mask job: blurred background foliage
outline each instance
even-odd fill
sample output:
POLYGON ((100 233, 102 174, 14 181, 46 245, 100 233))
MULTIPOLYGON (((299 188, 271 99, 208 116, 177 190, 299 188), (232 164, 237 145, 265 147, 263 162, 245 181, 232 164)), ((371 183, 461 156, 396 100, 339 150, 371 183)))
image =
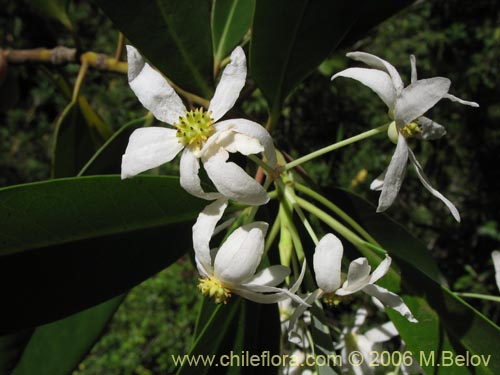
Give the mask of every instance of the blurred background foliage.
MULTIPOLYGON (((496 0, 439 0, 420 2, 388 20, 348 50, 362 50, 378 55, 394 64, 408 83, 410 72, 409 54, 416 54, 419 77, 445 76, 452 80, 451 92, 464 99, 477 101, 481 107, 474 109, 443 100, 430 112, 430 117, 447 127, 447 136, 434 142, 416 142, 411 145, 433 184, 457 205, 462 215, 462 224, 455 223, 444 206, 427 192, 410 169, 397 201, 387 212, 428 244, 453 290, 497 295, 490 255, 492 250, 500 248, 499 208, 500 166, 500 8, 496 0)), ((183 260, 132 290, 110 324, 107 332, 74 374, 155 374, 171 371, 170 354, 186 354, 196 317, 195 305, 201 300, 196 288, 196 272, 189 261, 183 260)), ((23 65, 10 66, 0 88, 0 187, 50 178, 50 152, 55 122, 69 100, 53 81, 62 79, 71 87, 78 73, 78 65, 57 66, 23 65)), ((368 89, 354 81, 341 78, 332 83, 328 77, 352 63, 340 52, 326 60, 287 100, 283 116, 273 135, 279 148, 295 157, 382 124, 388 120, 385 105, 368 89)), ((73 33, 62 24, 38 15, 34 2, 1 0, 0 5, 0 48, 25 49, 62 45, 114 55, 119 34, 95 4, 82 1, 71 1, 68 7, 73 33)), ((386 137, 378 137, 332 153, 304 167, 310 177, 321 187, 338 186, 352 190, 375 203, 379 193, 369 192, 369 184, 389 163, 394 147, 386 137)), ((124 75, 89 70, 81 92, 105 123, 115 131, 129 121, 144 115, 144 110, 129 88, 124 75)), ((267 115, 264 99, 255 90, 241 106, 247 116, 264 123, 267 115)), ((472 304, 498 323, 500 319, 500 309, 493 303, 471 300, 472 304)))

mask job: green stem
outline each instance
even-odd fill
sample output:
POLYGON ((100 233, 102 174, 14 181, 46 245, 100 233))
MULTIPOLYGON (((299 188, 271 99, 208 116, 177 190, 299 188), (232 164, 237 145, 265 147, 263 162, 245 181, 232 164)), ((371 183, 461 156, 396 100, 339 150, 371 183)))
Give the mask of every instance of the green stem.
POLYGON ((358 248, 364 246, 366 242, 355 233, 338 221, 332 217, 327 213, 309 202, 299 197, 296 197, 297 204, 304 209, 314 215, 341 235, 358 248))
POLYGON ((273 173, 274 171, 274 170, 270 165, 266 163, 255 155, 248 155, 247 157, 264 170, 269 174, 273 173))
POLYGON ((500 304, 500 296, 496 296, 488 295, 473 293, 465 293, 455 292, 456 295, 463 297, 470 298, 474 298, 492 301, 495 302, 499 302, 500 304))
POLYGON ((365 230, 351 217, 347 213, 341 209, 336 205, 325 197, 306 186, 299 183, 295 183, 295 188, 299 191, 309 196, 325 206, 341 218, 369 242, 374 244, 380 246, 374 238, 365 230))
POLYGON ((386 131, 390 123, 388 123, 381 126, 367 131, 357 135, 325 147, 315 151, 311 153, 301 157, 289 163, 282 167, 281 171, 286 171, 291 169, 299 165, 314 159, 320 156, 330 152, 341 148, 364 139, 368 138, 386 131))
POLYGON ((275 239, 280 229, 281 221, 279 215, 277 215, 265 242, 264 253, 267 253, 275 239))

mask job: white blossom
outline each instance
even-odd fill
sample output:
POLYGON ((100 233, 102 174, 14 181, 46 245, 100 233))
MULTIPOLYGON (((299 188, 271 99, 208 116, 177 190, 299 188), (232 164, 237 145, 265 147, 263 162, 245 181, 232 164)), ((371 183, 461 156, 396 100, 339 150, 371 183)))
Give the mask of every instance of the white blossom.
POLYGON ((255 273, 263 255, 265 236, 269 225, 264 222, 255 222, 244 225, 234 230, 218 249, 210 249, 209 241, 216 230, 216 225, 222 216, 227 205, 227 199, 218 199, 206 207, 200 214, 193 228, 193 242, 196 264, 201 277, 199 287, 203 294, 214 298, 216 303, 226 303, 227 299, 234 293, 252 301, 260 303, 274 303, 284 299, 291 298, 304 305, 304 300, 295 295, 302 281, 305 271, 305 264, 299 277, 289 290, 278 287, 290 273, 290 268, 280 265, 271 266, 255 273))
MULTIPOLYGON (((413 323, 417 321, 404 301, 396 294, 374 283, 381 278, 390 270, 391 259, 388 255, 371 274, 371 268, 366 258, 362 257, 354 260, 350 263, 346 279, 342 284, 341 264, 343 253, 343 244, 335 235, 329 233, 320 240, 316 247, 313 259, 313 265, 318 289, 309 295, 304 301, 308 304, 313 304, 318 298, 323 297, 327 302, 332 303, 341 297, 361 291, 380 301, 384 306, 392 308, 413 323)), ((297 320, 308 307, 304 305, 299 305, 290 320, 289 327, 289 341, 298 343, 300 339, 296 333, 297 320)))
POLYGON ((478 107, 477 103, 463 100, 448 93, 451 83, 449 79, 441 77, 417 80, 415 56, 411 55, 411 84, 405 88, 401 78, 394 66, 379 57, 363 52, 351 52, 346 56, 366 64, 372 68, 349 68, 334 75, 332 80, 338 77, 345 77, 357 80, 374 91, 388 107, 390 116, 394 121, 389 128, 389 137, 398 144, 386 171, 371 184, 372 190, 381 190, 377 212, 382 212, 392 205, 399 191, 404 178, 408 159, 414 167, 421 182, 428 191, 443 202, 448 208, 456 220, 460 222, 460 216, 458 211, 452 203, 438 191, 432 187, 421 166, 407 143, 407 139, 413 137, 420 139, 429 140, 437 139, 446 134, 445 128, 441 125, 422 115, 444 98, 469 106, 478 107))
POLYGON ((223 196, 246 204, 257 205, 265 203, 270 199, 263 187, 236 164, 228 161, 229 153, 238 152, 245 155, 256 154, 262 152, 272 167, 276 166, 276 156, 272 139, 268 133, 260 124, 244 119, 235 119, 219 121, 234 105, 245 83, 247 70, 245 54, 239 46, 230 55, 231 62, 225 67, 207 112, 202 108, 188 111, 180 98, 164 77, 149 65, 134 47, 127 46, 129 84, 141 103, 160 121, 174 127, 149 127, 137 129, 131 136, 122 161, 121 174, 122 178, 128 178, 170 161, 182 151, 180 162, 180 183, 185 190, 198 197, 210 200, 217 199, 223 196), (200 160, 218 192, 205 192, 201 185, 199 174, 200 160))
POLYGON ((500 290, 500 251, 496 250, 491 254, 495 270, 495 277, 498 289, 500 290))

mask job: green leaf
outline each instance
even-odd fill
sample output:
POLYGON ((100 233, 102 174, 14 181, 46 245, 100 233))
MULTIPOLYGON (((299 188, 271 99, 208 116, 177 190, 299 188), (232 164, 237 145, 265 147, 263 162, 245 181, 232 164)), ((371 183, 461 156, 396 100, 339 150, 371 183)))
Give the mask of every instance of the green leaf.
POLYGON ((11 375, 12 370, 15 366, 21 355, 24 349, 29 341, 33 331, 30 329, 28 329, 23 331, 14 333, 0 337, 0 375, 11 375))
POLYGON ((190 196, 180 187, 178 178, 144 176, 122 181, 116 176, 99 176, 55 180, 9 187, 0 190, 0 285, 9 285, 2 293, 3 303, 10 308, 0 310, 0 334, 5 334, 57 320, 107 300, 124 292, 178 259, 191 245, 191 227, 206 202, 190 196))
POLYGON ((43 16, 47 17, 52 18, 60 22, 70 30, 74 29, 73 28, 71 21, 68 16, 66 9, 67 0, 33 0, 29 3, 35 10, 43 16))
POLYGON ((36 328, 17 365, 11 375, 29 375, 36 374, 67 375, 73 370, 92 347, 124 298, 123 294, 94 307, 86 310, 61 320, 41 326, 36 328))
POLYGON ((301 81, 331 53, 335 50, 351 29, 355 30, 354 36, 358 38, 376 24, 392 14, 371 13, 365 10, 375 7, 386 9, 386 5, 391 4, 390 11, 394 12, 408 5, 411 1, 381 0, 374 3, 367 0, 337 1, 325 0, 256 0, 255 14, 253 24, 250 63, 252 75, 268 101, 271 115, 276 117, 280 110, 284 100, 301 81))
POLYGON ((136 0, 126 0, 118 2, 111 0, 95 0, 116 26, 147 59, 166 76, 183 89, 210 99, 213 92, 212 70, 213 70, 210 24, 210 5, 208 0, 142 0, 139 7, 136 0))
POLYGON ((214 55, 214 65, 218 68, 223 58, 227 56, 238 44, 249 30, 253 19, 253 13, 255 5, 255 0, 215 0, 212 13, 212 36, 214 55))
MULTIPOLYGON (((433 354, 438 362, 442 353, 449 353, 454 357, 467 352, 471 355, 482 355, 486 358, 491 354, 491 360, 488 366, 482 365, 475 367, 476 374, 500 374, 500 361, 495 360, 496 350, 500 345, 500 328, 444 286, 439 283, 439 278, 429 265, 432 259, 425 246, 400 226, 383 214, 375 214, 375 206, 350 193, 338 190, 329 196, 347 212, 372 235, 391 256, 393 260, 391 270, 378 284, 401 295, 420 323, 411 323, 394 311, 387 309, 388 314, 395 324, 408 347, 419 361, 422 352, 426 357, 433 354)), ((439 374, 469 374, 467 367, 452 366, 436 366, 431 364, 419 363, 428 373, 439 374)), ((376 252, 366 249, 363 253, 372 264, 381 260, 376 252)))
POLYGON ((106 142, 94 155, 80 171, 77 176, 105 174, 120 174, 121 170, 121 158, 125 151, 128 144, 129 138, 133 131, 141 127, 144 123, 147 117, 143 117, 132 121, 126 124, 111 136, 106 142))
POLYGON ((56 125, 52 153, 52 177, 55 178, 75 176, 95 152, 97 148, 96 146, 99 142, 98 136, 91 128, 88 124, 77 102, 70 102, 56 121, 56 125))

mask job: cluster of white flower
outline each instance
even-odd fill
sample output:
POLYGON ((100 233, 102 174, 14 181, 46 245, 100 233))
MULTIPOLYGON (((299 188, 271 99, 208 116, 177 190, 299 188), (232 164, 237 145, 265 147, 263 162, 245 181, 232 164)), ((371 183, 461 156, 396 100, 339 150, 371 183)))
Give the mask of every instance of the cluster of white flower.
MULTIPOLYGON (((378 303, 395 310, 412 322, 417 322, 409 308, 398 295, 374 284, 390 270, 391 259, 387 254, 373 272, 366 258, 358 258, 350 263, 346 277, 343 283, 341 269, 343 246, 339 238, 330 233, 318 241, 313 258, 313 267, 318 288, 313 292, 302 297, 298 294, 306 269, 305 261, 299 274, 288 288, 281 287, 291 272, 287 266, 275 265, 257 271, 264 253, 265 236, 269 225, 264 222, 251 222, 234 229, 219 248, 210 249, 210 239, 219 231, 228 227, 227 223, 216 226, 222 218, 230 200, 253 206, 265 204, 270 200, 266 189, 235 163, 228 161, 230 153, 238 152, 244 155, 263 154, 261 163, 276 173, 270 178, 278 178, 280 171, 272 139, 267 130, 257 123, 242 118, 218 121, 232 108, 245 84, 247 71, 245 54, 239 46, 233 51, 208 108, 186 109, 181 99, 165 78, 148 64, 135 48, 128 46, 129 84, 142 104, 160 121, 170 127, 147 127, 136 130, 131 136, 122 161, 122 178, 128 178, 172 160, 180 151, 180 184, 189 194, 211 201, 199 215, 193 227, 193 242, 196 264, 201 277, 199 287, 203 294, 214 299, 216 303, 226 303, 233 293, 257 303, 273 303, 281 301, 293 301, 298 305, 289 318, 288 332, 290 342, 299 343, 297 321, 305 311, 321 297, 328 304, 334 305, 345 296, 361 291, 371 296, 378 303), (199 176, 200 160, 216 191, 206 191, 199 176)), ((445 128, 422 115, 443 98, 474 106, 478 104, 464 101, 448 93, 451 81, 441 77, 417 80, 415 57, 411 58, 412 76, 410 85, 405 88, 400 76, 391 64, 375 56, 360 52, 353 52, 347 56, 367 64, 372 68, 350 68, 336 74, 331 78, 344 77, 356 79, 376 92, 388 107, 393 122, 389 129, 389 137, 398 145, 386 172, 372 183, 372 189, 382 190, 377 211, 384 211, 392 204, 402 184, 408 158, 414 166, 423 185, 446 204, 455 218, 461 220, 458 211, 452 203, 430 185, 406 140, 412 137, 426 140, 439 138, 445 134, 445 128)), ((356 322, 355 331, 361 325, 356 322)))

